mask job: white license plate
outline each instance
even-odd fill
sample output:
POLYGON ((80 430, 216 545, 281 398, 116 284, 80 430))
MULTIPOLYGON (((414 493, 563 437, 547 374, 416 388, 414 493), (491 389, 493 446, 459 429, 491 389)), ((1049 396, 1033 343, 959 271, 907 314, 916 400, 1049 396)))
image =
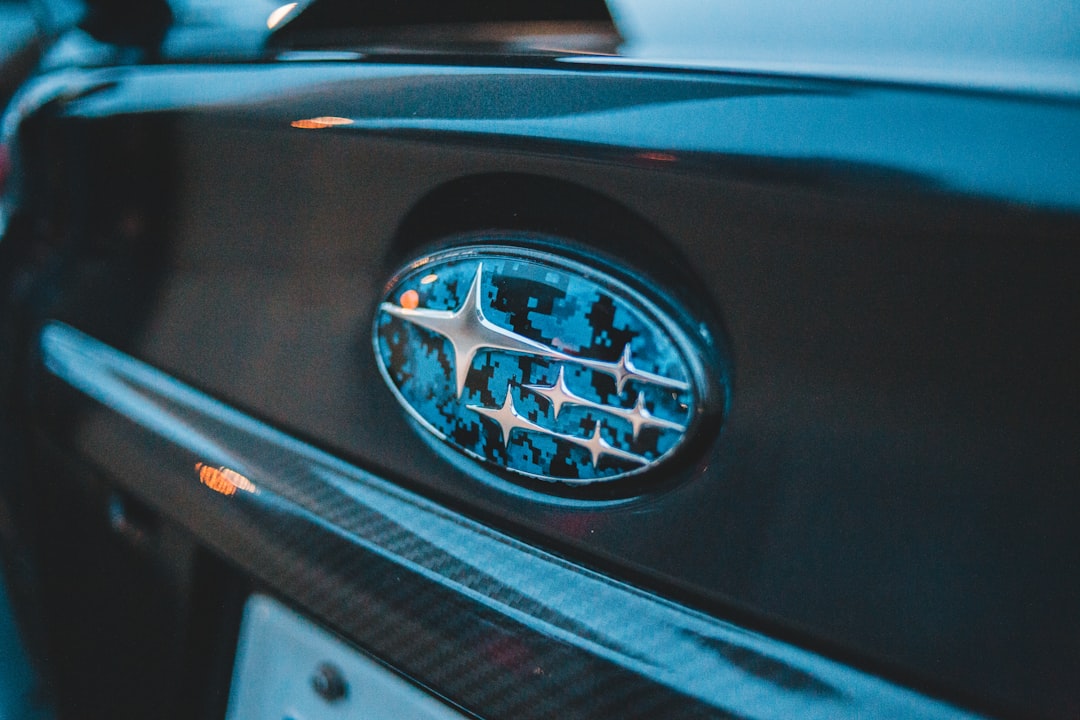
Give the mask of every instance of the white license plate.
POLYGON ((245 607, 230 694, 227 720, 465 720, 463 716, 433 696, 416 687, 326 631, 269 597, 257 595, 250 597, 245 607))

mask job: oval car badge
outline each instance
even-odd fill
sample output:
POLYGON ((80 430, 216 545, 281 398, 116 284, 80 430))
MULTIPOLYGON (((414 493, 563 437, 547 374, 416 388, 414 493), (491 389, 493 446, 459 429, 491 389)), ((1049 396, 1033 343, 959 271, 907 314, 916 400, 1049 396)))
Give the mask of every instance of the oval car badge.
POLYGON ((485 464, 533 478, 576 485, 607 482, 646 471, 666 460, 682 445, 701 414, 705 380, 697 350, 676 322, 628 285, 596 269, 547 253, 497 246, 477 246, 444 252, 419 260, 396 276, 376 314, 374 340, 380 371, 399 401, 423 427, 458 451, 485 464))

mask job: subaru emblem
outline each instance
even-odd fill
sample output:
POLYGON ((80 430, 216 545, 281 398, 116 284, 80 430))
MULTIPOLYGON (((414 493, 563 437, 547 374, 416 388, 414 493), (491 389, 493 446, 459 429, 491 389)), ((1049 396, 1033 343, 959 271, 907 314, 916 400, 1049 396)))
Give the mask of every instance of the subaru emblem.
POLYGON ((647 472, 677 453, 703 413, 705 375, 697 348, 680 323, 637 290, 605 271, 550 253, 505 246, 484 246, 458 248, 418 259, 395 277, 376 313, 374 341, 380 372, 399 401, 421 426, 455 450, 494 469, 521 476, 579 486, 604 483, 647 472))

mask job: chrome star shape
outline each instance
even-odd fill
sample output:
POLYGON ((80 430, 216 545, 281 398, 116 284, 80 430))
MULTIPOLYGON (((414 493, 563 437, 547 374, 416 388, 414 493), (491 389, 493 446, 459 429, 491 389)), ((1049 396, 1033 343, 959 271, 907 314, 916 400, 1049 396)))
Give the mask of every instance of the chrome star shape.
POLYGON ((566 385, 565 366, 560 366, 557 379, 550 385, 525 384, 523 387, 536 393, 548 401, 557 420, 564 405, 575 405, 612 414, 628 422, 631 426, 634 440, 638 439, 641 429, 645 427, 655 427, 685 432, 685 425, 655 416, 645 406, 645 392, 639 392, 635 404, 632 408, 624 408, 595 402, 575 393, 566 385))
MULTIPOLYGON (((476 356, 486 350, 525 354, 562 363, 572 363, 612 377, 615 381, 617 394, 622 394, 627 382, 632 381, 676 391, 689 390, 688 383, 642 370, 634 364, 629 343, 625 345, 619 359, 614 362, 573 356, 492 323, 484 314, 483 265, 479 262, 471 283, 460 306, 453 310, 402 307, 390 302, 381 303, 381 311, 446 338, 451 347, 456 396, 460 400, 476 356)), ((557 432, 540 425, 519 414, 515 406, 511 383, 507 387, 503 402, 498 408, 471 404, 465 407, 497 423, 503 445, 508 446, 514 431, 539 433, 571 444, 589 452, 594 468, 604 455, 630 463, 646 465, 651 462, 648 458, 617 448, 602 437, 602 421, 596 422, 589 438, 557 432)), ((565 366, 560 366, 556 380, 550 385, 526 384, 519 387, 537 394, 548 402, 556 419, 567 404, 602 412, 629 423, 635 442, 644 427, 685 431, 685 425, 652 414, 646 406, 645 393, 639 389, 634 406, 629 408, 598 403, 572 391, 566 384, 565 366)))
POLYGON ((513 431, 518 430, 535 432, 570 443, 589 452, 593 466, 597 466, 601 457, 606 455, 636 464, 645 465, 650 462, 647 458, 616 448, 603 438, 601 433, 602 424, 599 420, 595 423, 592 435, 587 438, 552 431, 531 421, 516 410, 511 384, 507 388, 502 405, 496 409, 470 404, 466 408, 491 419, 498 425, 503 443, 508 447, 513 431))
POLYGON ((451 344, 454 356, 456 388, 458 399, 462 396, 469 371, 476 355, 484 350, 496 350, 537 355, 544 357, 563 356, 547 346, 495 325, 485 317, 482 305, 482 264, 478 264, 477 270, 462 305, 457 310, 449 311, 425 309, 408 309, 387 302, 381 305, 382 311, 444 336, 451 344))

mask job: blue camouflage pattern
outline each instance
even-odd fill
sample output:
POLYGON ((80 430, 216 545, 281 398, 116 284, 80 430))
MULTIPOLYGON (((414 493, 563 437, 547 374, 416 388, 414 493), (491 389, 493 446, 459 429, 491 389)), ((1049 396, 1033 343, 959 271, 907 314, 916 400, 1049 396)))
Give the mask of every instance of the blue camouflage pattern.
POLYGON ((621 283, 600 272, 546 254, 486 249, 435 256, 398 276, 376 314, 374 340, 381 372, 401 403, 426 428, 455 449, 490 466, 535 478, 578 485, 612 480, 652 468, 680 445, 695 415, 694 374, 685 350, 651 304, 621 283), (468 360, 461 348, 476 349, 463 382, 456 380, 456 363, 468 360), (517 349, 487 347, 470 332, 517 349))

